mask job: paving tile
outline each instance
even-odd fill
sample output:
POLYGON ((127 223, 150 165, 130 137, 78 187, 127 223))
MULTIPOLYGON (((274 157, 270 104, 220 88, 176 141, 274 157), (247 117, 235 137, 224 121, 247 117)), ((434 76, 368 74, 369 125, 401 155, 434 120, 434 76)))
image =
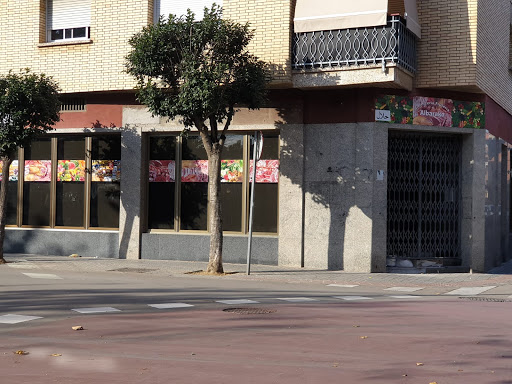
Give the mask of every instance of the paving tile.
POLYGON ((148 304, 148 306, 158 309, 171 309, 180 308, 193 307, 194 305, 183 303, 161 303, 159 304, 148 304))
POLYGON ((7 324, 15 324, 19 323, 33 320, 37 319, 41 319, 43 317, 33 316, 20 315, 12 314, 5 314, 7 315, 0 316, 0 323, 7 324))
POLYGON ((445 295, 453 295, 470 296, 477 295, 494 288, 496 288, 496 286, 485 286, 481 287, 464 287, 445 293, 445 295))
POLYGON ((293 302, 302 302, 313 301, 317 301, 317 299, 310 298, 304 297, 291 297, 287 298, 275 298, 278 300, 293 302))
POLYGON ((62 279, 62 278, 56 275, 52 274, 31 273, 30 273, 22 273, 25 275, 32 278, 39 279, 62 279))
POLYGON ((332 296, 335 298, 350 301, 367 300, 371 300, 374 299, 370 297, 358 296, 332 296))
POLYGON ((112 307, 92 307, 90 308, 82 308, 72 309, 72 311, 73 311, 85 314, 96 313, 116 312, 120 312, 120 310, 112 307))
POLYGON ((231 305, 244 304, 254 304, 259 303, 258 301, 243 299, 237 299, 233 300, 221 300, 215 302, 231 305))
POLYGON ((395 291, 402 292, 415 292, 419 290, 424 289, 424 287, 390 287, 383 290, 395 291))

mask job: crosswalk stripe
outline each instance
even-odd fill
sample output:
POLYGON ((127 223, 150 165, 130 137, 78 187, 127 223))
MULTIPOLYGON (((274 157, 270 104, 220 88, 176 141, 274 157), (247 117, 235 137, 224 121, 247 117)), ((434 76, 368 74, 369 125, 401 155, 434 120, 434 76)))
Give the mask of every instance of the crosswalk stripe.
POLYGON ((494 288, 496 288, 496 286, 484 286, 482 287, 465 287, 459 288, 449 292, 445 293, 445 295, 455 295, 468 296, 477 295, 484 292, 494 288))
POLYGON ((354 288, 360 286, 358 285, 341 284, 329 284, 326 286, 333 287, 350 288, 354 288))
POLYGON ((415 292, 424 289, 424 287, 392 287, 384 289, 384 290, 402 292, 415 292))
POLYGON ((397 295, 393 296, 389 296, 390 298, 401 299, 413 299, 420 298, 423 296, 407 295, 397 295))
POLYGON ((215 302, 231 305, 244 304, 254 304, 259 303, 258 301, 243 299, 236 299, 234 300, 221 300, 215 302))
POLYGON ((22 273, 25 275, 31 278, 40 279, 62 279, 62 278, 54 274, 49 274, 31 273, 22 273))
POLYGON ((310 298, 304 297, 291 297, 287 298, 275 298, 278 300, 293 302, 298 302, 313 301, 317 301, 317 299, 310 298))
POLYGON ((72 311, 73 311, 85 314, 96 313, 116 312, 120 312, 120 310, 112 307, 92 307, 90 308, 82 308, 72 309, 72 311))
POLYGON ((335 298, 349 301, 364 300, 371 300, 374 299, 370 297, 358 296, 332 296, 335 298))
POLYGON ((14 314, 5 314, 7 315, 0 316, 0 323, 7 324, 15 324, 28 321, 39 319, 43 318, 42 317, 36 316, 18 315, 14 314))
POLYGON ((180 308, 193 307, 194 305, 183 303, 161 303, 159 304, 148 304, 148 306, 158 309, 169 309, 180 308))

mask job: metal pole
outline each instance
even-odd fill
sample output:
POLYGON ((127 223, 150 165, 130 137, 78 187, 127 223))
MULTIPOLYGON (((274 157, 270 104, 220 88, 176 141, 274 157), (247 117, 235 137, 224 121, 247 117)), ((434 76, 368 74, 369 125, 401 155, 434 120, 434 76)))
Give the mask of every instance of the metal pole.
POLYGON ((248 243, 247 256, 247 275, 250 275, 251 253, 252 241, 253 213, 254 203, 254 189, 256 181, 256 170, 258 147, 257 149, 258 143, 258 131, 255 131, 253 149, 253 167, 252 178, 251 191, 250 204, 249 227, 248 243))

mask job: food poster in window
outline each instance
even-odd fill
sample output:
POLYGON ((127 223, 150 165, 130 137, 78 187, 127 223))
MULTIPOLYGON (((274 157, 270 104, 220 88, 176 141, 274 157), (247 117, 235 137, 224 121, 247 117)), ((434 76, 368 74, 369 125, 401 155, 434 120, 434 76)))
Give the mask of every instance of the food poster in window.
POLYGON ((243 182, 243 160, 221 160, 221 182, 243 182))
POLYGON ((149 182, 175 182, 175 160, 149 160, 149 182))
POLYGON ((85 181, 85 160, 59 160, 58 163, 57 177, 57 181, 62 182, 70 182, 74 181, 81 182, 85 181))
POLYGON ((182 162, 181 181, 186 183, 187 182, 198 182, 196 183, 208 182, 208 160, 183 160, 182 162))
MULTIPOLYGON (((256 183, 278 183, 279 177, 279 160, 257 160, 256 177, 256 183)), ((252 182, 253 168, 253 162, 251 159, 250 164, 250 182, 252 182)))
POLYGON ((453 104, 452 123, 454 127, 465 128, 470 128, 479 129, 484 127, 485 123, 485 110, 484 103, 478 102, 458 101, 454 100, 453 104))
POLYGON ((24 177, 25 182, 47 182, 51 181, 51 160, 26 160, 25 162, 24 177))
POLYGON ((120 181, 121 173, 121 167, 120 160, 92 160, 92 182, 113 182, 120 181))
POLYGON ((409 97, 405 96, 384 95, 376 98, 375 115, 375 121, 402 124, 413 124, 413 99, 409 97))
MULTIPOLYGON (((9 168, 9 181, 18 181, 18 172, 19 172, 18 168, 18 164, 19 164, 18 160, 13 160, 9 168)), ((2 163, 0 160, 0 182, 2 179, 2 163)))

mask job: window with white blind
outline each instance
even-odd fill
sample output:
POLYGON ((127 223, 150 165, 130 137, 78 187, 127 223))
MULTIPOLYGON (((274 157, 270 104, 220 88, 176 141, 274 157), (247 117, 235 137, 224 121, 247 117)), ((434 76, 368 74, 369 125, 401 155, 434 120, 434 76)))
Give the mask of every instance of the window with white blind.
POLYGON ((159 17, 162 16, 167 19, 170 13, 177 16, 182 16, 187 14, 187 10, 190 9, 195 15, 195 20, 202 20, 204 13, 204 7, 211 8, 214 2, 217 5, 222 6, 222 0, 218 0, 214 1, 210 0, 155 0, 155 21, 158 21, 159 17))
POLYGON ((47 41, 75 40, 82 39, 90 39, 91 0, 47 0, 47 41))

